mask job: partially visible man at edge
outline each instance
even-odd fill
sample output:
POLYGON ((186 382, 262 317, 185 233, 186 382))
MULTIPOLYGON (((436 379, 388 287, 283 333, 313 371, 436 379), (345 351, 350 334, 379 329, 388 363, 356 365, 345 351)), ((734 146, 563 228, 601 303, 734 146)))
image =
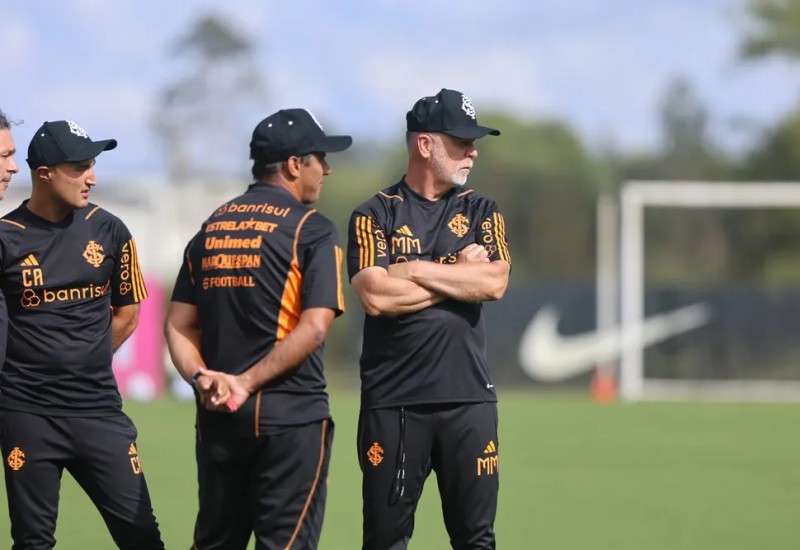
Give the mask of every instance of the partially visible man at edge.
POLYGON ((12 176, 18 172, 19 168, 14 158, 16 151, 15 145, 11 131, 11 123, 1 109, 0 111, 0 201, 4 198, 5 193, 9 186, 12 176))
MULTIPOLYGON (((3 200, 13 175, 19 172, 19 168, 14 158, 16 151, 15 145, 11 131, 11 123, 8 118, 2 110, 0 110, 0 200, 3 200)), ((0 291, 0 371, 5 360, 7 336, 8 322, 7 310, 4 295, 0 291)))

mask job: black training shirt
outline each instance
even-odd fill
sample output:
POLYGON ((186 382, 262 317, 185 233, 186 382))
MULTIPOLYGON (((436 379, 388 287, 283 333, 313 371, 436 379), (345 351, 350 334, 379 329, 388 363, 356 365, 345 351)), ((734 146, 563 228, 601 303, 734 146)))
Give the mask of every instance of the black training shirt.
POLYGON ((5 296, 9 322, 6 358, 0 377, 0 408, 56 416, 101 416, 118 412, 121 408, 121 400, 112 370, 112 306, 118 307, 139 303, 147 294, 139 265, 136 247, 130 233, 121 220, 93 204, 76 210, 56 224, 40 218, 27 209, 26 202, 0 220, 0 288, 5 296))
MULTIPOLYGON (((365 316, 361 361, 362 408, 374 408, 415 404, 496 401, 495 389, 487 366, 485 346, 485 329, 481 304, 446 300, 417 312, 396 316, 365 316)), ((355 209, 349 222, 348 267, 350 279, 362 270, 374 266, 385 268, 394 263, 419 260, 454 263, 460 250, 474 242, 486 247, 492 261, 510 261, 503 218, 495 203, 464 187, 455 188, 434 202, 423 198, 401 182, 382 191, 355 209)))
MULTIPOLYGON (((171 300, 197 305, 201 326, 201 355, 210 369, 236 374, 242 373, 262 358, 294 329, 303 310, 311 308, 330 308, 338 315, 344 311, 341 272, 343 253, 335 226, 315 210, 303 204, 283 188, 269 184, 255 183, 244 194, 220 206, 205 222, 187 247, 171 300)), ((261 392, 254 395, 234 414, 214 413, 198 406, 199 431, 233 435, 258 435, 273 426, 295 425, 328 418, 329 412, 323 365, 323 350, 321 345, 292 371, 266 385, 261 392)))

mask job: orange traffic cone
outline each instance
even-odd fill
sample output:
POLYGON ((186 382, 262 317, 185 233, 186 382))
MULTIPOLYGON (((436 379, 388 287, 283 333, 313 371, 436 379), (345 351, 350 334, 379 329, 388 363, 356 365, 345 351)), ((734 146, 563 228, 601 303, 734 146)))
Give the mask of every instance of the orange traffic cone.
POLYGON ((613 371, 610 369, 601 367, 596 369, 592 377, 590 390, 592 399, 598 403, 611 403, 616 400, 618 393, 617 383, 613 371))

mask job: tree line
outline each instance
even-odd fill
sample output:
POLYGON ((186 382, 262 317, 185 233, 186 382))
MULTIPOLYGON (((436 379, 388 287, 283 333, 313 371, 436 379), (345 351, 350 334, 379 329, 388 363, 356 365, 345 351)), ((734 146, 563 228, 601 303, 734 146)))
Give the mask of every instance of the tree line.
MULTIPOLYGON (((514 264, 512 279, 528 281, 566 280, 592 281, 595 273, 595 207, 600 194, 616 194, 626 180, 800 181, 800 93, 796 107, 770 128, 754 130, 749 148, 728 153, 708 130, 711 122, 708 107, 715 98, 699 98, 690 80, 678 74, 665 88, 660 107, 661 141, 651 151, 620 151, 609 145, 591 147, 565 120, 520 121, 503 112, 481 113, 481 123, 502 129, 503 137, 479 141, 479 154, 469 184, 497 201, 505 216, 514 264)), ((716 281, 796 284, 800 276, 800 213, 796 208, 766 212, 721 210, 695 211, 660 209, 647 213, 646 221, 647 279, 656 284, 702 284, 716 281)), ((163 88, 156 129, 165 142, 172 181, 196 179, 199 174, 211 174, 198 151, 216 150, 225 143, 220 128, 238 135, 248 130, 235 127, 235 118, 229 111, 232 96, 263 111, 268 88, 259 78, 252 57, 254 44, 217 16, 200 18, 188 33, 177 41, 173 55, 183 58, 191 70, 163 88), (187 143, 186 136, 206 136, 216 143, 187 143), (257 83, 257 87, 240 85, 244 82, 257 83)), ((394 148, 366 147, 336 157, 334 183, 323 195, 318 207, 336 222, 344 238, 349 214, 360 201, 399 180, 406 162, 401 136, 394 148)), ((744 0, 741 6, 747 18, 742 34, 740 56, 743 61, 756 62, 773 55, 795 60, 800 53, 800 0, 744 0)))

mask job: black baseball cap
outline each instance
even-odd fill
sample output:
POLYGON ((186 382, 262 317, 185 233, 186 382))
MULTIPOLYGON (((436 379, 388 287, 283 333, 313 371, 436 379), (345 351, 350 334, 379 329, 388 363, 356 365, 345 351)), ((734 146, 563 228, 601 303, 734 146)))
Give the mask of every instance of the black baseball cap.
POLYGON ((406 115, 407 131, 418 132, 438 132, 464 139, 478 139, 488 134, 496 136, 500 135, 500 131, 496 129, 478 125, 475 110, 469 98, 460 92, 443 88, 437 95, 420 98, 406 115))
POLYGON ((268 163, 284 161, 293 156, 301 156, 313 153, 327 153, 344 151, 352 145, 352 137, 347 135, 333 136, 326 136, 322 127, 313 115, 307 109, 285 109, 277 112, 264 119, 255 127, 250 144, 250 155, 251 159, 268 163))
POLYGON ((32 170, 42 166, 52 166, 64 162, 78 162, 92 159, 98 156, 101 152, 114 149, 118 142, 114 139, 92 141, 86 132, 73 121, 63 120, 62 121, 44 122, 34 135, 29 145, 27 163, 32 170))

